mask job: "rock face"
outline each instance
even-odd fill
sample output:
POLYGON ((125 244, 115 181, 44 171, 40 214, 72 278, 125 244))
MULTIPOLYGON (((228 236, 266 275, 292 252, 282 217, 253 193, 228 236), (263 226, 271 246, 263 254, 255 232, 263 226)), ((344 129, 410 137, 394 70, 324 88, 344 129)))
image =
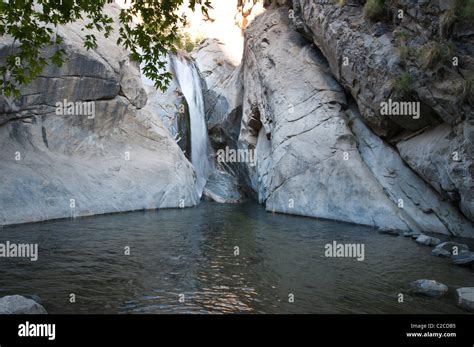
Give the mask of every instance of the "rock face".
POLYGON ((393 96, 396 89, 393 82, 400 76, 407 72, 411 77, 411 90, 416 92, 414 96, 428 108, 434 111, 445 123, 454 124, 463 119, 472 118, 472 106, 463 92, 468 72, 474 62, 468 53, 473 44, 468 37, 472 24, 456 20, 453 24, 446 21, 448 14, 452 19, 455 9, 455 1, 408 1, 386 2, 386 15, 373 21, 362 14, 365 1, 349 0, 343 5, 337 2, 324 2, 312 0, 297 0, 293 1, 296 24, 317 44, 327 58, 333 72, 341 83, 356 97, 362 114, 378 134, 387 134, 396 129, 395 124, 410 131, 434 123, 427 111, 425 120, 413 123, 407 119, 386 119, 379 116, 380 103, 393 96), (455 53, 464 64, 455 70, 451 62, 452 55, 445 61, 418 61, 415 53, 430 49, 431 40, 437 39, 450 40, 458 47, 455 53), (397 18, 400 10, 403 10, 403 19, 397 18), (408 52, 400 52, 401 46, 408 48, 408 52), (348 57, 348 64, 344 64, 344 57, 348 57), (449 72, 449 79, 445 78, 449 72))
MULTIPOLYGON (((139 71, 128 59, 128 54, 115 45, 115 36, 105 40, 100 33, 95 33, 99 41, 97 50, 89 51, 82 47, 82 22, 60 28, 59 34, 64 37, 64 47, 68 55, 68 61, 60 68, 48 66, 40 78, 23 88, 21 100, 14 102, 10 100, 2 102, 0 118, 0 176, 2 180, 0 187, 0 224, 7 224, 38 221, 49 219, 142 209, 187 206, 195 205, 199 200, 194 188, 195 176, 193 169, 158 116, 144 109, 146 102, 146 93, 141 84, 139 71), (72 114, 57 113, 56 103, 62 103, 84 107, 85 103, 95 111, 93 115, 81 113, 77 107, 72 114)), ((4 42, 0 47, 0 56, 4 58, 7 46, 4 42)), ((109 9, 116 13, 116 8, 112 4, 109 9)))
MULTIPOLYGON (((191 143, 189 109, 185 98, 183 95, 175 78, 173 78, 167 88, 164 92, 155 88, 154 82, 142 75, 142 81, 147 97, 147 101, 143 109, 153 115, 160 117, 164 127, 168 130, 188 159, 191 152, 191 143)), ((173 67, 170 63, 168 58, 167 70, 173 71, 173 67)))
MULTIPOLYGON (((207 126, 211 145, 215 152, 227 149, 238 150, 238 141, 242 112, 242 96, 243 92, 241 76, 241 51, 235 48, 231 49, 219 39, 213 38, 204 41, 192 54, 203 80, 203 93, 207 126)), ((204 191, 206 196, 217 202, 224 203, 236 203, 244 200, 244 195, 239 186, 246 186, 245 180, 246 176, 245 167, 238 162, 216 163, 216 169, 209 179, 204 191)))
POLYGON ((243 68, 244 93, 242 121, 239 140, 245 149, 256 149, 257 167, 249 167, 250 182, 259 199, 271 211, 340 220, 396 230, 410 231, 429 231, 448 234, 470 236, 474 235, 473 227, 454 207, 442 200, 435 191, 407 167, 396 151, 377 136, 365 125, 355 105, 347 99, 343 89, 333 77, 324 58, 294 30, 290 27, 287 8, 268 10, 247 27, 243 68))
POLYGON ((384 14, 375 19, 369 19, 362 13, 365 1, 349 0, 342 2, 324 2, 313 0, 294 0, 293 5, 294 23, 307 38, 315 42, 329 62, 330 68, 336 78, 355 99, 364 119, 375 133, 390 139, 398 148, 402 157, 410 167, 445 198, 460 206, 462 213, 472 221, 474 208, 473 181, 474 171, 472 163, 474 102, 472 83, 474 60, 471 53, 474 45, 469 36, 473 29, 473 23, 460 17, 464 10, 460 1, 405 1, 385 2, 384 14), (389 99, 419 101, 421 110, 419 120, 409 116, 380 116, 381 104, 389 99), (399 18, 400 10, 404 18, 399 18))
POLYGON ((242 85, 240 61, 241 57, 228 57, 226 44, 216 39, 208 39, 197 48, 193 55, 193 57, 204 81, 205 86, 203 92, 205 107, 206 117, 210 140, 213 148, 217 149, 222 148, 228 145, 233 148, 236 148, 239 132, 239 126, 241 121, 242 111, 242 96, 243 90, 242 85))
POLYGON ((219 203, 239 203, 243 201, 243 197, 239 189, 239 183, 236 178, 236 177, 227 171, 222 171, 219 169, 215 169, 212 175, 210 176, 204 189, 204 195, 208 197, 212 200, 219 203))
POLYGON ((445 295, 448 291, 448 287, 443 284, 433 280, 422 279, 413 282, 410 284, 410 288, 411 292, 419 295, 423 295, 431 297, 441 297, 445 295))
POLYGON ((15 295, 11 296, 7 296, 0 298, 0 314, 48 314, 44 307, 33 300, 24 297, 19 295, 15 295))
POLYGON ((398 142, 397 147, 404 160, 427 182, 433 187, 446 199, 459 204, 461 210, 470 220, 474 220, 474 183, 473 179, 474 169, 473 155, 474 151, 474 125, 466 121, 454 127, 448 124, 442 124, 424 132, 417 136, 398 142))
POLYGON ((460 236, 469 236, 474 234, 472 225, 453 205, 446 201, 412 170, 407 166, 398 152, 370 130, 363 120, 355 105, 350 103, 347 112, 349 120, 349 125, 357 141, 357 147, 364 162, 390 199, 401 208, 400 215, 411 225, 411 229, 415 231, 428 231, 440 233, 449 233, 460 236))

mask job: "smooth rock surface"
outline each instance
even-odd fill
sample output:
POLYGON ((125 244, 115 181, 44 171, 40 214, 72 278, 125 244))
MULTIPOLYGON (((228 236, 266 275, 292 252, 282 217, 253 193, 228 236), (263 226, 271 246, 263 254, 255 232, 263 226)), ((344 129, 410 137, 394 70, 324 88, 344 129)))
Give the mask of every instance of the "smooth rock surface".
POLYGON ((242 148, 257 151, 257 167, 248 167, 251 187, 269 211, 332 219, 402 231, 420 232, 424 230, 446 234, 470 237, 474 236, 472 224, 408 167, 394 148, 385 143, 365 125, 352 101, 347 99, 341 86, 332 76, 325 60, 313 46, 307 43, 288 23, 287 8, 268 10, 251 23, 246 32, 243 69, 244 94, 242 122, 239 139, 242 148))
MULTIPOLYGON (((83 46, 81 29, 84 23, 78 22, 59 29, 64 38, 64 46, 69 58, 61 68, 48 66, 42 77, 22 89, 22 97, 19 102, 2 103, 3 112, 0 116, 0 224, 10 224, 133 210, 187 206, 198 204, 199 198, 195 192, 195 174, 193 168, 161 121, 160 117, 142 108, 147 96, 142 87, 138 70, 128 59, 128 53, 114 44, 114 33, 109 40, 96 32, 99 49, 87 51, 83 46), (69 102, 95 102, 95 117, 56 114, 54 104, 65 99, 69 102)), ((108 9, 117 15, 116 5, 109 5, 108 9)), ((0 46, 0 54, 5 51, 0 46)))

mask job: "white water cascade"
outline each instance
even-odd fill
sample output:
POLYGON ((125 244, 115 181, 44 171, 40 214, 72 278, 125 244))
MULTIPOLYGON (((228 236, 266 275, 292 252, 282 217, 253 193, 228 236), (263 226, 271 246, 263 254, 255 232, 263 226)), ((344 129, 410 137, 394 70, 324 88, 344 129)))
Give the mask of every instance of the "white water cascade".
POLYGON ((183 58, 176 56, 172 56, 172 63, 178 83, 187 102, 189 110, 191 134, 191 161, 195 169, 197 178, 196 189, 201 198, 203 190, 212 168, 212 163, 209 157, 209 142, 206 123, 205 122, 205 112, 204 103, 199 75, 193 63, 187 61, 183 58))

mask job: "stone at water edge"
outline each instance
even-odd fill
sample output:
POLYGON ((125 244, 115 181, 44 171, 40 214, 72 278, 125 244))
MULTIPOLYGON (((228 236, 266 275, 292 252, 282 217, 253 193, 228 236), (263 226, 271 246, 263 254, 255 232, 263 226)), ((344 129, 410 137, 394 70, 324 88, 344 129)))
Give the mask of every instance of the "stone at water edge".
POLYGON ((410 284, 410 291, 415 294, 428 296, 431 297, 441 297, 445 295, 448 291, 448 287, 445 285, 434 280, 421 279, 416 281, 415 281, 410 284))
POLYGON ((448 251, 444 249, 435 247, 432 251, 430 255, 442 257, 447 257, 447 258, 451 257, 451 253, 448 251))
POLYGON ((435 246, 441 243, 441 242, 442 241, 437 238, 432 237, 422 234, 420 234, 416 239, 415 241, 420 244, 422 245, 431 246, 435 246))
POLYGON ((47 314, 47 312, 43 306, 39 304, 35 301, 24 297, 19 295, 13 295, 11 296, 7 296, 0 298, 0 314, 47 314))
POLYGON ((452 258, 453 264, 458 265, 465 266, 474 265, 474 252, 463 252, 458 255, 452 256, 452 258))
POLYGON ((455 256, 460 254, 464 252, 469 252, 469 248, 467 245, 455 242, 443 242, 439 244, 433 249, 431 254, 435 256, 448 257, 455 256), (455 254, 452 253, 457 253, 455 254))
POLYGON ((456 290, 456 302, 458 306, 468 311, 473 312, 474 312, 474 287, 463 287, 465 288, 460 288, 456 290))
POLYGON ((384 234, 392 236, 398 236, 400 235, 400 231, 389 228, 380 228, 376 231, 379 232, 377 233, 384 234))

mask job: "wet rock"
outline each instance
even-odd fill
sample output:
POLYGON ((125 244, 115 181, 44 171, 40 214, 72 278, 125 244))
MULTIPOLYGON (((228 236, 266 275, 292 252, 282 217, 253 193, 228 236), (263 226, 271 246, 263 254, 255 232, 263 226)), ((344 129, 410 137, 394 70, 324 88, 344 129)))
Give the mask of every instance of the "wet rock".
POLYGON ((433 256, 446 257, 451 257, 451 253, 448 251, 444 249, 438 248, 434 248, 431 253, 433 256))
POLYGON ((422 234, 418 236, 415 241, 416 242, 422 245, 431 246, 435 246, 441 243, 441 240, 437 239, 439 238, 432 237, 422 234))
POLYGON ((466 310, 470 312, 474 312, 474 287, 463 287, 465 288, 460 288, 456 290, 456 301, 457 305, 466 310))
POLYGON ((19 295, 13 295, 11 296, 7 296, 0 298, 0 314, 47 314, 47 312, 42 305, 38 304, 36 301, 24 297, 19 295))
POLYGON ((463 252, 469 252, 469 248, 467 245, 455 242, 443 242, 439 244, 438 244, 433 251, 438 250, 442 253, 444 253, 440 251, 448 251, 450 257, 452 254, 457 255, 463 252))
POLYGON ((441 297, 445 295, 448 291, 448 287, 445 285, 434 280, 421 279, 411 283, 409 287, 411 292, 418 295, 422 295, 432 297, 441 297))

